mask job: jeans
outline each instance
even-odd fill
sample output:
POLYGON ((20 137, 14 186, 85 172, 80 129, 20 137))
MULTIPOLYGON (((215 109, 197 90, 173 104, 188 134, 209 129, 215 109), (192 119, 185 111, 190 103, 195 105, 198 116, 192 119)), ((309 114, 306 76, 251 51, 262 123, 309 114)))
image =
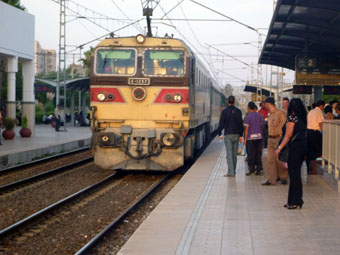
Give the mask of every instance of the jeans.
POLYGON ((226 148, 227 155, 228 173, 230 175, 234 175, 236 174, 237 158, 237 154, 239 142, 239 137, 241 137, 237 134, 228 134, 230 135, 225 135, 224 140, 226 148))

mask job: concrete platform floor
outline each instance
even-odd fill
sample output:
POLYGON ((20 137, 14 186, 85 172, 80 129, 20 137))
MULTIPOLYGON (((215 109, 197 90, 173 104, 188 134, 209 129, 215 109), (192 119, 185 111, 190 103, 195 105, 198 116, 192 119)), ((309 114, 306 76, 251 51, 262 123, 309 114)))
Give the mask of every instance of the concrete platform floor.
POLYGON ((222 176, 227 170, 224 145, 214 140, 201 157, 175 187, 142 224, 121 250, 118 255, 189 254, 195 255, 204 254, 266 254, 270 255, 283 254, 340 254, 340 194, 326 182, 324 176, 303 176, 304 184, 304 198, 305 204, 302 210, 288 210, 282 207, 287 200, 288 185, 261 186, 261 182, 265 181, 265 176, 244 176, 247 169, 243 156, 238 158, 238 172, 236 178, 227 178, 222 176))
POLYGON ((3 145, 0 146, 0 156, 26 151, 62 144, 68 143, 74 141, 88 139, 91 137, 91 131, 89 127, 81 127, 67 126, 67 132, 57 132, 49 125, 36 125, 35 132, 35 136, 30 138, 22 138, 19 133, 20 127, 15 129, 16 137, 12 140, 7 140, 1 139, 3 145))

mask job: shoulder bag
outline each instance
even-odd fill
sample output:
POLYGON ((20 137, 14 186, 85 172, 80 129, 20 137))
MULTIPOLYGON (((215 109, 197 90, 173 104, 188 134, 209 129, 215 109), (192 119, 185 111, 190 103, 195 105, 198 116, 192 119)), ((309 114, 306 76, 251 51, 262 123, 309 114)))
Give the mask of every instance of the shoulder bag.
MULTIPOLYGON (((297 137, 300 132, 297 132, 291 139, 281 150, 278 157, 280 161, 287 163, 288 162, 289 154, 289 146, 297 137)), ((280 143, 281 144, 282 140, 280 143)), ((283 141, 283 138, 282 139, 283 141)))

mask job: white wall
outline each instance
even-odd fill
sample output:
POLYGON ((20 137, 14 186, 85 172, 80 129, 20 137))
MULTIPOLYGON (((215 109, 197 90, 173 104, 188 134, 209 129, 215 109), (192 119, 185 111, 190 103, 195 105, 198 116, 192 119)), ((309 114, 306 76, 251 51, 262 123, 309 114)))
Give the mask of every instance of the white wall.
POLYGON ((0 54, 4 54, 13 56, 17 56, 19 58, 30 60, 34 60, 35 19, 33 15, 8 5, 0 1, 0 54))

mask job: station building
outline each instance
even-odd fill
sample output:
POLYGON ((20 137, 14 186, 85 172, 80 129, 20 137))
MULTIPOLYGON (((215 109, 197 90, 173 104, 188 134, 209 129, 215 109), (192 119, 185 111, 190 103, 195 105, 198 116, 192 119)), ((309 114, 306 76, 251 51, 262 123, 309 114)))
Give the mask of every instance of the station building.
POLYGON ((0 66, 0 71, 6 73, 8 86, 7 93, 7 101, 6 105, 7 111, 7 116, 11 118, 16 118, 16 105, 17 101, 16 96, 16 74, 18 71, 18 61, 22 61, 23 85, 23 98, 21 103, 23 112, 22 116, 27 116, 28 122, 28 128, 30 128, 34 135, 35 117, 35 106, 34 83, 34 49, 35 27, 35 17, 27 12, 20 10, 0 1, 0 66))

